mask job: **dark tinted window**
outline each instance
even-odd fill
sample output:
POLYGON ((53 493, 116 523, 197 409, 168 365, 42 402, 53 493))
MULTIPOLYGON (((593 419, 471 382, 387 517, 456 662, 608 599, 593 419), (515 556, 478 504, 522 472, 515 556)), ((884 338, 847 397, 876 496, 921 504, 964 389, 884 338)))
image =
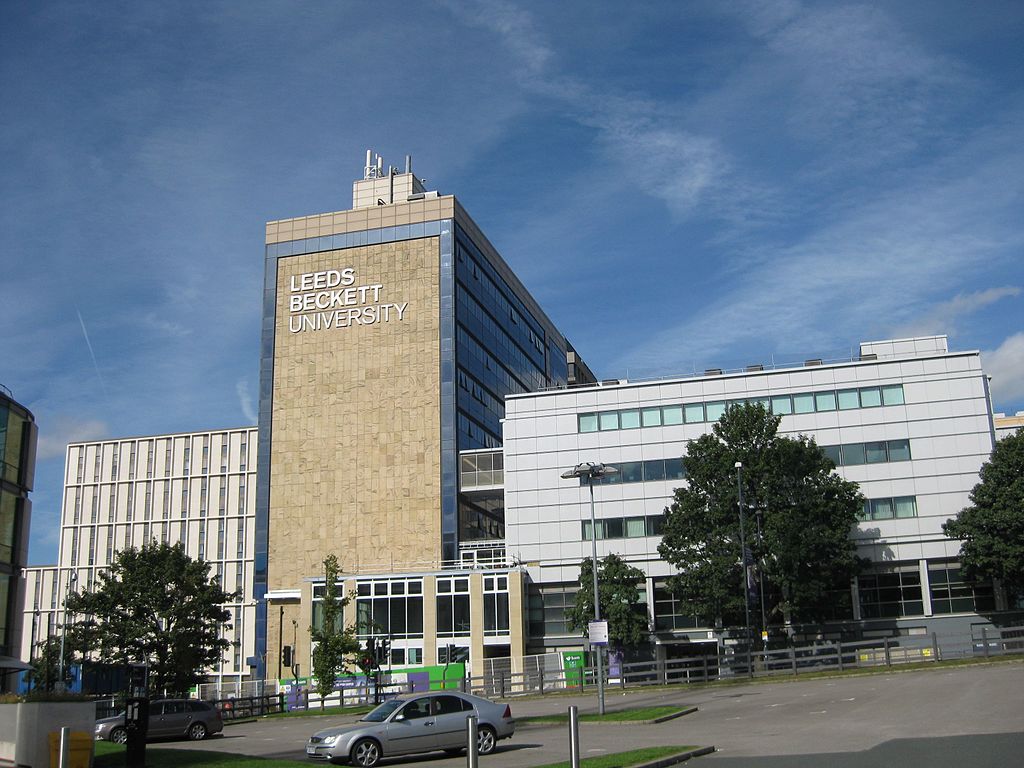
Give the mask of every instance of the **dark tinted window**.
POLYGON ((473 708, 468 702, 455 696, 447 695, 442 695, 434 698, 437 715, 457 713, 463 711, 468 711, 473 708))
POLYGON ((211 705, 206 702, 200 701, 188 701, 188 707, 189 711, 196 712, 207 712, 211 710, 211 705))

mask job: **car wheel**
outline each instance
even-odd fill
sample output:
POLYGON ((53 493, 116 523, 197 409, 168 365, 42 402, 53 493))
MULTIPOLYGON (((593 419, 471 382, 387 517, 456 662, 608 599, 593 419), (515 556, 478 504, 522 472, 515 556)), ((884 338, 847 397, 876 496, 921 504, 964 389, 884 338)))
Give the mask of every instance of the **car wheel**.
POLYGON ((109 735, 109 741, 118 744, 126 744, 127 740, 127 731, 123 728, 114 728, 109 735))
POLYGON ((494 751, 497 739, 495 730, 491 727, 486 725, 481 725, 478 730, 477 745, 478 754, 483 755, 489 755, 494 751))
POLYGON ((377 742, 371 739, 360 739, 352 748, 350 753, 351 763, 362 768, 371 768, 379 763, 381 756, 381 752, 380 747, 377 742))
POLYGON ((195 722, 190 725, 187 731, 187 735, 190 740, 202 740, 206 738, 207 734, 207 728, 202 722, 195 722))

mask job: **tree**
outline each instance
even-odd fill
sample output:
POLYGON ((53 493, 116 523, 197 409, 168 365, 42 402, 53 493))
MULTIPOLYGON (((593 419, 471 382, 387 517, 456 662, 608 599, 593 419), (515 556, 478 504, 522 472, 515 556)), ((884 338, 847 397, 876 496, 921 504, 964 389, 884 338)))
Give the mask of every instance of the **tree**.
MULTIPOLYGON (((34 688, 50 691, 54 690, 57 686, 60 674, 60 636, 49 637, 37 643, 33 651, 34 655, 30 661, 32 668, 29 672, 31 680, 30 685, 34 688)), ((64 660, 65 684, 69 677, 68 671, 74 662, 72 649, 65 644, 64 660)))
POLYGON ((68 614, 85 617, 68 626, 68 641, 73 647, 87 649, 103 662, 119 664, 148 664, 150 692, 183 694, 203 679, 205 669, 218 663, 231 643, 221 637, 222 629, 230 628, 231 613, 223 605, 238 599, 238 593, 225 593, 217 580, 209 577, 209 563, 190 559, 182 545, 150 542, 139 548, 130 548, 117 553, 108 570, 99 572, 96 589, 71 594, 67 601, 68 614))
MULTIPOLYGON (((616 554, 612 553, 600 560, 598 570, 598 590, 601 618, 608 621, 609 645, 615 648, 635 647, 645 640, 649 632, 649 627, 646 612, 640 601, 639 588, 645 578, 643 571, 629 565, 616 554)), ((565 613, 570 629, 586 631, 589 622, 594 619, 593 600, 593 563, 590 557, 580 563, 580 589, 576 594, 575 605, 565 613)))
POLYGON ((980 469, 980 481, 969 494, 971 505, 961 510, 955 519, 948 520, 943 526, 944 534, 961 542, 960 559, 963 576, 972 581, 998 579, 1010 598, 1024 597, 1024 430, 997 441, 988 461, 980 469))
POLYGON ((694 614, 710 624, 742 624, 745 600, 751 600, 752 615, 760 616, 758 590, 762 590, 768 620, 822 621, 835 612, 837 599, 849 600, 849 580, 861 570, 865 561, 857 557, 850 535, 865 502, 856 485, 833 473, 834 463, 807 437, 789 438, 777 435, 781 419, 759 404, 731 405, 711 432, 691 442, 683 459, 688 485, 675 491, 673 504, 667 508, 660 554, 679 570, 668 585, 694 614), (741 477, 745 516, 746 569, 741 562, 739 505, 736 462, 742 462, 741 477), (760 584, 754 577, 760 570, 760 584))
POLYGON ((314 688, 320 697, 321 709, 323 709, 326 697, 332 693, 338 675, 346 666, 346 656, 359 652, 359 646, 352 629, 342 627, 343 608, 350 600, 346 597, 339 598, 337 584, 339 566, 337 557, 332 554, 323 561, 325 576, 324 596, 321 604, 320 621, 310 628, 311 640, 315 645, 312 655, 312 676, 315 682, 314 688))

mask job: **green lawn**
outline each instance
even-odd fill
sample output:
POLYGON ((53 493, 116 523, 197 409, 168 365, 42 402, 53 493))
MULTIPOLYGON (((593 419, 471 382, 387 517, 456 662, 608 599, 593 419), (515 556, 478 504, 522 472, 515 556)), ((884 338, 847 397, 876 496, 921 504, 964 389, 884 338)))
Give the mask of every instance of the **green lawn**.
MULTIPOLYGON (((679 713, 685 706, 656 706, 637 708, 631 708, 615 711, 606 712, 604 716, 592 713, 580 714, 580 720, 584 722, 630 722, 651 720, 679 713)), ((516 718, 518 722, 557 723, 567 723, 570 716, 566 713, 562 714, 528 717, 516 718)))
MULTIPOLYGON (((696 748, 691 746, 665 746, 644 748, 618 753, 614 753, 602 756, 581 759, 581 768, 625 768, 690 750, 696 748)), ((538 768, 569 768, 571 762, 566 761, 544 765, 538 768)))

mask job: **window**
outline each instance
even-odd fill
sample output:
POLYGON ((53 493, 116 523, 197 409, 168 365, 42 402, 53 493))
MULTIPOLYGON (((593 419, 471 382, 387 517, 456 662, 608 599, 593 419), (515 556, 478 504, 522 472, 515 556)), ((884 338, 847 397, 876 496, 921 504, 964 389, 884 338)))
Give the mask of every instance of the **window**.
POLYGON ((815 404, 815 409, 818 411, 829 411, 836 410, 836 394, 833 390, 826 392, 819 392, 814 394, 815 404))
POLYGON ((684 479, 686 475, 682 458, 665 459, 665 469, 666 479, 684 479))
POLYGON ((680 406, 670 406, 662 408, 662 416, 663 424, 668 426, 678 425, 684 423, 684 409, 680 406))
POLYGON ((618 465, 620 472, 621 483, 634 483, 643 481, 643 462, 623 462, 618 465))
POLYGON ((910 444, 906 438, 901 440, 890 440, 887 445, 888 451, 888 461, 906 461, 911 459, 910 444))
POLYGON ((882 405, 881 392, 878 387, 860 388, 860 402, 862 408, 878 407, 882 405))
POLYGON ((619 426, 618 412, 604 412, 599 414, 599 423, 601 431, 617 430, 619 426))
POLYGON ((923 604, 920 579, 920 574, 916 567, 909 567, 905 570, 897 570, 892 572, 861 575, 858 580, 862 617, 866 619, 883 618, 893 618, 902 616, 919 615, 923 614, 923 604))
POLYGON ((528 599, 528 611, 529 633, 531 637, 538 638, 579 634, 568 629, 566 618, 566 610, 575 606, 576 585, 553 585, 541 587, 536 585, 530 585, 528 599))
POLYGON ((706 421, 711 422, 716 422, 724 415, 727 405, 725 402, 712 402, 706 404, 705 408, 706 414, 706 421))
POLYGON ((655 583, 654 596, 654 622, 656 631, 687 629, 696 628, 699 624, 697 618, 690 613, 685 606, 667 587, 664 583, 655 583))
POLYGON ((492 636, 507 635, 509 631, 509 609, 508 576, 484 576, 483 580, 484 590, 484 636, 492 636))
POLYGON ((666 476, 665 471, 665 462, 661 459, 656 459, 643 462, 643 479, 646 481, 651 481, 664 480, 666 476))
POLYGON ((859 391, 854 388, 849 390, 841 390, 837 393, 838 405, 840 410, 856 409, 860 407, 859 391))
POLYGON ((866 464, 865 451, 865 444, 846 444, 841 447, 842 454, 842 464, 848 466, 866 464))
POLYGON ((470 614, 469 581, 468 577, 456 577, 454 578, 438 578, 436 582, 437 593, 436 600, 436 606, 437 636, 442 637, 449 637, 461 635, 468 635, 470 630, 470 614))
POLYGON ((806 413, 810 413, 814 411, 814 395, 810 393, 803 393, 801 394, 796 394, 792 396, 793 402, 793 412, 799 414, 806 413))
POLYGON ((700 423, 705 421, 705 413, 703 403, 696 404, 689 404, 684 407, 686 423, 700 423))
POLYGON ((628 538, 646 537, 646 526, 644 517, 625 518, 625 536, 628 538))
POLYGON ((640 427, 640 414, 639 410, 629 410, 620 412, 620 429, 634 429, 640 427))
POLYGON ((597 414, 591 413, 589 414, 580 414, 578 417, 578 431, 581 433, 588 433, 598 431, 598 419, 597 414))
POLYGON ((838 466, 842 465, 841 449, 840 446, 820 446, 828 459, 831 460, 834 465, 838 466))
POLYGON ((958 567, 928 567, 932 609, 934 614, 969 613, 994 610, 995 606, 992 583, 979 583, 965 581, 958 567))
MULTIPOLYGON (((423 638, 423 604, 421 579, 393 579, 376 581, 362 581, 357 584, 356 609, 357 634, 361 637, 385 635, 395 638, 423 638)), ((323 589, 318 587, 321 594, 323 589)))
POLYGON ((901 385, 882 386, 882 398, 883 404, 887 406, 892 405, 900 405, 904 404, 904 400, 903 389, 901 385))
POLYGON ((897 497, 893 499, 893 505, 896 518, 910 518, 917 517, 917 513, 916 497, 912 496, 906 496, 904 497, 897 497))
POLYGON ((887 451, 885 442, 873 442, 864 444, 866 462, 870 464, 877 463, 885 463, 888 459, 887 451))
POLYGON ((787 395, 783 396, 773 396, 770 400, 771 412, 777 415, 787 415, 793 413, 793 406, 791 397, 787 395))
POLYGON ((644 427, 659 426, 662 424, 661 408, 648 408, 642 410, 641 414, 642 418, 642 424, 644 427))

